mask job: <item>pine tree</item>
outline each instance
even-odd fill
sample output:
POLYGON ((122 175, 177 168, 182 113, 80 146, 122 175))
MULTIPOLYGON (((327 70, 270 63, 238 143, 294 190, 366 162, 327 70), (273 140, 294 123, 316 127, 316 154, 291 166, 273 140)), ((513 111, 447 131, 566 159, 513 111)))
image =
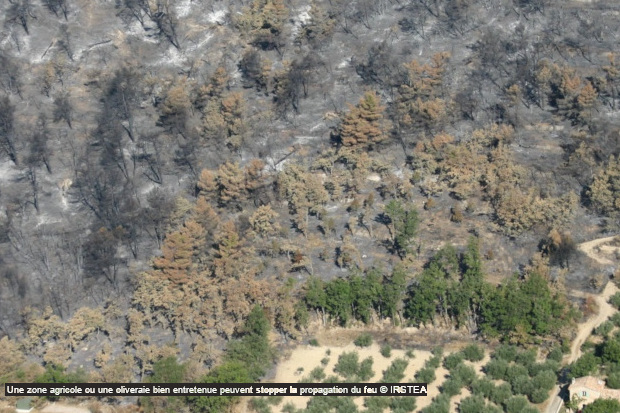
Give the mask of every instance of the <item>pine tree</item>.
POLYGON ((339 134, 340 140, 343 146, 349 146, 361 149, 370 149, 383 141, 387 138, 387 126, 384 119, 384 113, 385 107, 380 105, 380 99, 376 93, 372 92, 367 92, 356 106, 350 106, 349 111, 343 120, 339 128, 339 134))
POLYGON ((237 207, 239 207, 238 202, 241 201, 244 194, 244 175, 238 164, 228 161, 222 164, 218 170, 217 180, 219 192, 219 200, 222 205, 231 205, 237 203, 237 207))

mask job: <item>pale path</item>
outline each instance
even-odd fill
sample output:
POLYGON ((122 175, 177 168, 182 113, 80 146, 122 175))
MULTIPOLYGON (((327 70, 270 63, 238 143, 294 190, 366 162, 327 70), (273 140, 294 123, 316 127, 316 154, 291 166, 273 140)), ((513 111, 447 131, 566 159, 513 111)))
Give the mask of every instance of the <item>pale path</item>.
MULTIPOLYGON (((598 311, 597 315, 578 325, 577 330, 577 334, 571 345, 571 351, 567 363, 571 363, 578 359, 581 355, 581 347, 591 334, 593 330, 609 318, 616 310, 608 302, 609 297, 619 291, 614 282, 608 282, 602 293, 595 298, 598 307, 598 311)), ((591 258, 603 265, 610 265, 614 264, 609 258, 600 256, 595 250, 596 247, 610 242, 614 240, 615 236, 597 239, 579 244, 578 248, 591 258)), ((564 401, 559 396, 560 387, 556 386, 553 398, 546 408, 545 413, 557 413, 564 401)), ((585 296, 585 294, 579 292, 578 296, 585 296)))
MULTIPOLYGON (((581 355, 581 347, 586 340, 591 335, 592 331, 605 321, 617 311, 607 300, 619 290, 613 282, 608 282, 605 288, 601 294, 595 297, 596 302, 598 306, 598 312, 596 316, 590 318, 585 322, 578 325, 577 330, 577 334, 571 345, 571 351, 567 361, 567 365, 578 359, 581 355)), ((545 413, 557 413, 563 401, 559 396, 560 387, 556 386, 553 399, 546 408, 545 413)), ((577 294, 581 296, 585 294, 577 294)))
POLYGON ((615 263, 608 258, 602 256, 595 251, 594 250, 595 248, 604 244, 612 242, 617 236, 612 236, 610 237, 600 238, 590 241, 579 244, 578 248, 581 250, 591 258, 604 265, 612 265, 615 263))
POLYGON ((591 334, 593 330, 605 321, 617 311, 607 300, 619 290, 613 282, 608 282, 605 288, 601 294, 595 297, 596 302, 599 310, 597 315, 578 325, 577 334, 571 346, 571 350, 568 363, 572 363, 581 356, 581 346, 591 334))

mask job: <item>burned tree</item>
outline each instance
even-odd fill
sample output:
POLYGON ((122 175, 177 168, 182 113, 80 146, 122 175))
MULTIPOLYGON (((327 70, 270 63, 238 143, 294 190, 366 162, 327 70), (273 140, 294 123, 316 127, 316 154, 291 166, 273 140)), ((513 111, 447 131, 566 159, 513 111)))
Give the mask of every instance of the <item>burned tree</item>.
POLYGON ((54 122, 58 122, 64 120, 70 128, 72 128, 73 108, 72 104, 69 100, 68 94, 64 93, 55 97, 54 101, 53 120, 54 122))
POLYGON ((14 114, 15 108, 11 103, 8 97, 0 97, 0 152, 6 155, 16 164, 18 163, 17 152, 15 143, 16 142, 14 124, 14 114))
POLYGON ((43 2, 50 12, 57 16, 61 13, 64 16, 65 20, 68 20, 68 0, 44 0, 43 2))
POLYGON ((31 0, 9 0, 10 6, 7 12, 7 16, 6 21, 12 23, 19 23, 27 34, 29 35, 29 31, 28 24, 30 19, 37 19, 33 12, 34 7, 31 0))

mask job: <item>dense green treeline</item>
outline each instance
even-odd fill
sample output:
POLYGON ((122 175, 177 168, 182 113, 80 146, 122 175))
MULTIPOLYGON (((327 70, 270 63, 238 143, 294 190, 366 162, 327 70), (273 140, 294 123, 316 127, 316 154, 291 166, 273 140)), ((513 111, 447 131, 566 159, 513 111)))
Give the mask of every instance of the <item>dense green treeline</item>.
POLYGON ((380 268, 374 267, 364 272, 356 271, 347 278, 340 278, 327 282, 315 277, 310 279, 305 286, 302 301, 311 310, 322 316, 325 322, 328 317, 342 325, 354 320, 368 323, 374 315, 383 318, 391 318, 396 325, 402 322, 411 325, 442 324, 468 328, 489 337, 499 337, 520 344, 532 342, 542 337, 553 337, 560 338, 563 328, 576 320, 579 314, 561 294, 552 290, 545 276, 536 270, 530 270, 522 277, 515 275, 498 287, 486 282, 477 239, 471 238, 465 250, 460 254, 452 245, 447 245, 435 254, 421 273, 409 280, 409 275, 403 267, 396 267, 389 274, 380 268))

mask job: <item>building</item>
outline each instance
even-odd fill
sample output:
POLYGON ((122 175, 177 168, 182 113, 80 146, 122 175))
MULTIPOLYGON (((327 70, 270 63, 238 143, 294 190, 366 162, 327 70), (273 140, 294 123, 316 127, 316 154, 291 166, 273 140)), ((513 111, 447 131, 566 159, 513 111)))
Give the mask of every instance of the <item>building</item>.
POLYGON ((591 403, 597 399, 601 398, 608 399, 615 399, 620 401, 620 390, 606 388, 604 380, 590 376, 582 377, 580 378, 574 379, 568 388, 571 401, 575 395, 580 399, 580 407, 591 403))

